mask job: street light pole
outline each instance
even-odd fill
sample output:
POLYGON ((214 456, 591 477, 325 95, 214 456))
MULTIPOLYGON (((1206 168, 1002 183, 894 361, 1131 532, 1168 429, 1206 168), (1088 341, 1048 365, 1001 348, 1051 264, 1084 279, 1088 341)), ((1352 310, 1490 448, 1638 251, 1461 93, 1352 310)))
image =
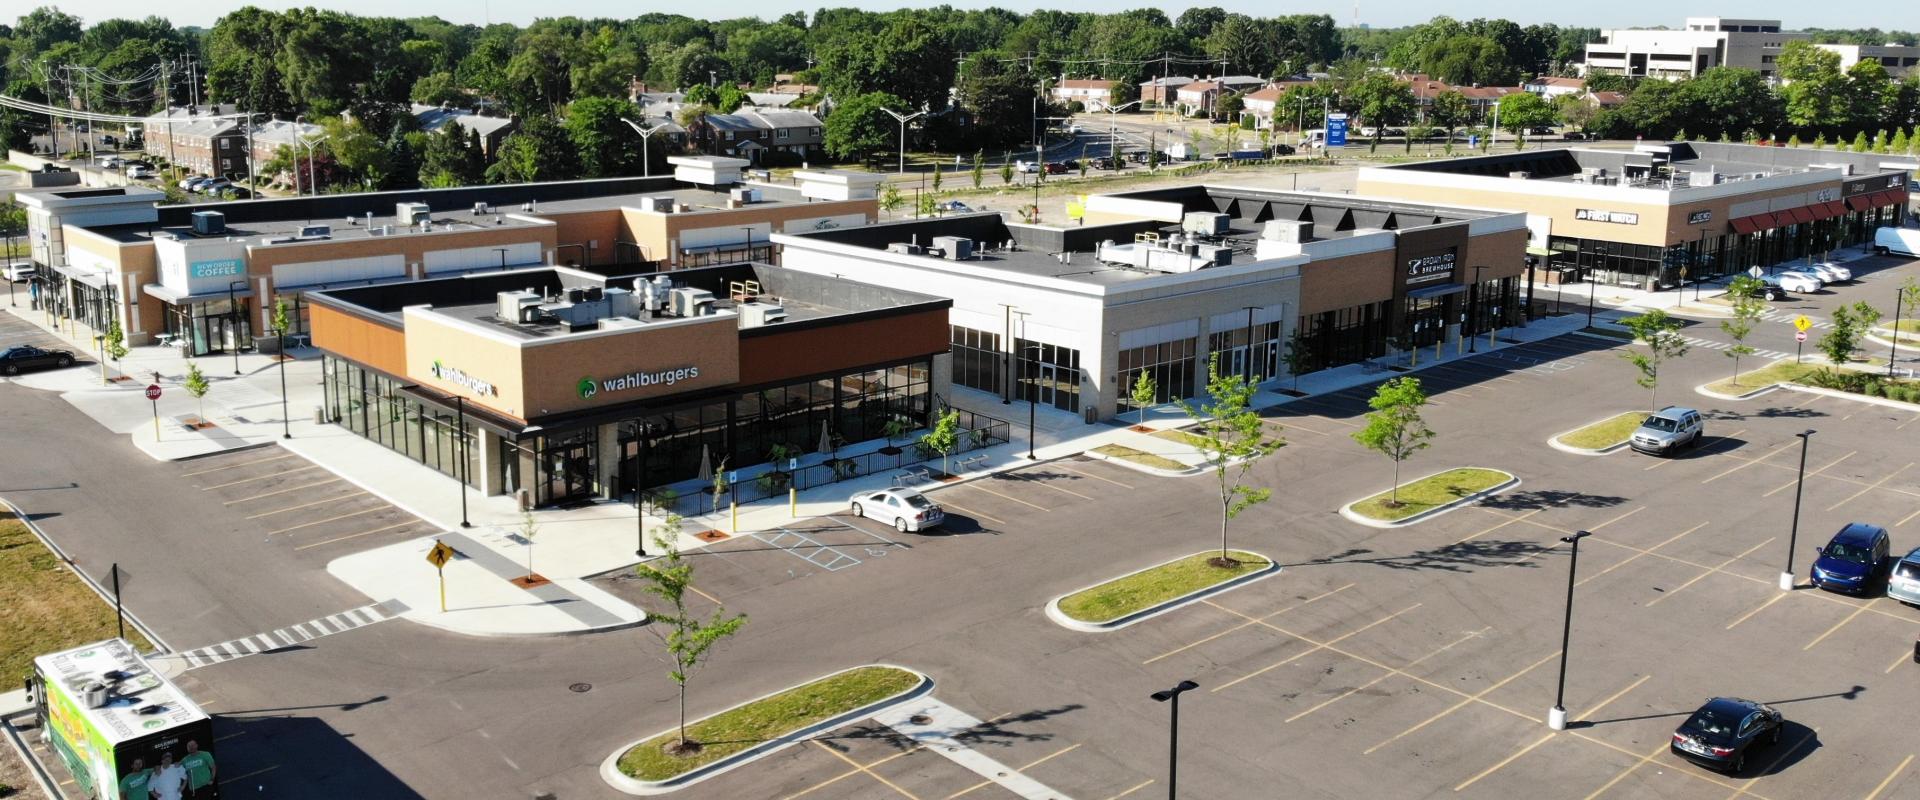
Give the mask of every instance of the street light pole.
POLYGON ((1469 336, 1469 353, 1477 353, 1477 338, 1478 328, 1481 323, 1481 306, 1483 302, 1480 278, 1480 274, 1487 267, 1483 265, 1476 265, 1472 267, 1474 273, 1473 284, 1470 288, 1470 304, 1469 318, 1474 328, 1473 335, 1469 336))
POLYGON ((640 452, 645 445, 645 424, 636 422, 634 431, 635 443, 632 474, 635 491, 636 517, 636 556, 642 558, 647 557, 644 538, 645 526, 645 500, 641 469, 640 452))
POLYGON ((1554 730, 1564 730, 1566 726, 1566 713, 1564 705, 1564 690, 1566 678, 1568 648, 1570 643, 1570 628, 1573 605, 1579 543, 1580 539, 1593 535, 1588 531, 1582 530, 1560 539, 1572 546, 1568 572, 1567 595, 1563 625, 1563 640, 1560 655, 1559 675, 1555 703, 1549 714, 1549 727, 1554 730))
POLYGON ((1891 380, 1895 374, 1895 362, 1897 358, 1898 341, 1901 331, 1902 315, 1910 294, 1920 293, 1920 286, 1910 290, 1904 286, 1896 289, 1895 319, 1890 337, 1890 350, 1888 370, 1888 376, 1891 380))
POLYGON ((1168 775, 1168 800, 1177 799, 1178 720, 1179 698, 1181 694, 1199 688, 1198 684, 1190 680, 1183 680, 1172 688, 1152 693, 1150 697, 1157 702, 1170 702, 1170 725, 1168 775))
POLYGON ((1783 591, 1792 591, 1795 584, 1793 561, 1797 540, 1797 529, 1801 505, 1808 448, 1811 436, 1817 432, 1813 429, 1808 429, 1795 435, 1801 439, 1802 447, 1799 463, 1793 514, 1790 529, 1789 546, 1785 568, 1779 577, 1779 588, 1783 591))
POLYGON ((642 126, 630 119, 623 118, 622 121, 626 123, 641 136, 643 147, 643 177, 650 177, 650 170, 651 164, 649 146, 650 136, 655 132, 665 128, 672 124, 671 122, 665 123, 648 128, 642 126))
POLYGON ((461 462, 461 475, 456 477, 456 482, 459 488, 462 517, 460 525, 463 529, 472 527, 468 517, 466 476, 470 458, 467 442, 464 405, 464 396, 455 395, 462 455, 461 462))
POLYGON ((233 340, 232 352, 234 361, 234 376, 242 375, 239 362, 239 356, 240 344, 238 328, 238 322, 242 317, 238 312, 235 286, 245 286, 246 282, 242 280, 229 282, 229 333, 233 340))
POLYGON ((285 371, 288 358, 285 352, 287 337, 285 328, 276 327, 276 335, 279 342, 280 354, 278 371, 282 394, 283 439, 291 439, 290 428, 290 413, 285 371))
POLYGON ((912 120, 929 113, 925 110, 908 115, 904 115, 883 107, 880 110, 890 115, 899 123, 900 131, 898 172, 904 175, 904 147, 906 124, 912 120))
MULTIPOLYGON (((1037 358, 1030 357, 1024 360, 1029 364, 1026 371, 1029 379, 1029 452, 1027 457, 1031 460, 1036 460, 1035 452, 1037 409, 1037 402, 1039 394, 1038 385, 1034 381, 1034 368, 1037 364, 1037 358)), ((1030 344, 1023 348, 1023 355, 1038 350, 1038 345, 1030 344)))

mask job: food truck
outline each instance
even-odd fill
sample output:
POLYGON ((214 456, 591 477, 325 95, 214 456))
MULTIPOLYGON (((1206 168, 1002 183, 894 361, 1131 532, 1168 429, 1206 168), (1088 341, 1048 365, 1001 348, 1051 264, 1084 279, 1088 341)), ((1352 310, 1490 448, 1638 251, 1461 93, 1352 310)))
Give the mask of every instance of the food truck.
POLYGON ((126 641, 118 638, 35 658, 31 689, 42 723, 41 736, 75 780, 78 795, 102 800, 150 800, 154 797, 205 800, 219 796, 210 717, 158 672, 126 641))

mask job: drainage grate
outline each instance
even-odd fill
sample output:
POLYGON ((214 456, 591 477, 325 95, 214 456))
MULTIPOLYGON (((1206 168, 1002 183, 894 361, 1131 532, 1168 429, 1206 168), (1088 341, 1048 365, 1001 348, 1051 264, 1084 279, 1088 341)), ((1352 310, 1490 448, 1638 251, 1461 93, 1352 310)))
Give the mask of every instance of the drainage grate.
POLYGON ((581 682, 572 684, 568 687, 569 691, 576 693, 585 693, 591 691, 593 684, 581 682))

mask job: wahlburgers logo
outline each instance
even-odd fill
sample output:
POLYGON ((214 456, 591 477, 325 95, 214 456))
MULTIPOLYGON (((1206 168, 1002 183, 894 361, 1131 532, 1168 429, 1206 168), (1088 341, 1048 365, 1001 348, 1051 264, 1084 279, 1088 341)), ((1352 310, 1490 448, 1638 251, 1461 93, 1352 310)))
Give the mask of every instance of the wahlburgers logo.
POLYGON ((459 369, 445 366, 438 359, 431 364, 431 372, 433 376, 441 380, 460 386, 480 395, 494 395, 494 387, 491 383, 472 376, 459 369))
POLYGON ((581 399, 591 399, 602 391, 610 393, 652 386, 671 386, 678 382, 696 379, 700 374, 699 367, 683 367, 674 369, 651 372, 634 372, 603 380, 589 376, 581 378, 576 385, 576 391, 581 399))

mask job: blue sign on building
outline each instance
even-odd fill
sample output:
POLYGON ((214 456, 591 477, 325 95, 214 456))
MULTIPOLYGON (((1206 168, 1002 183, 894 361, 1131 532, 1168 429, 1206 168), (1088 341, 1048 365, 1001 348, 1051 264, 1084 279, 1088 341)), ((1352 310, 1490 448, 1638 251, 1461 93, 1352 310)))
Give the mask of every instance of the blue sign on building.
POLYGON ((1333 113, 1328 115, 1326 130, 1326 143, 1328 147, 1343 147, 1347 144, 1348 120, 1348 115, 1344 113, 1333 113))
POLYGON ((213 260, 194 262, 190 263, 190 278, 205 278, 235 276, 242 274, 242 262, 238 259, 218 259, 213 260))

